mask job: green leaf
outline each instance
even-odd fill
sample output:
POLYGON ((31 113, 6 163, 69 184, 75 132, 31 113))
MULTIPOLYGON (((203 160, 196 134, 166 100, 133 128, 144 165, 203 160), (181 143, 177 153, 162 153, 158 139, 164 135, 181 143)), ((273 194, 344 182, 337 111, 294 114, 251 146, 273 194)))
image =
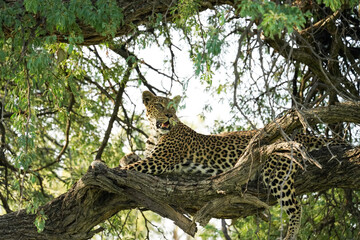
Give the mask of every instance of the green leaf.
POLYGON ((24 4, 26 11, 36 14, 38 11, 39 1, 37 0, 24 0, 24 4))

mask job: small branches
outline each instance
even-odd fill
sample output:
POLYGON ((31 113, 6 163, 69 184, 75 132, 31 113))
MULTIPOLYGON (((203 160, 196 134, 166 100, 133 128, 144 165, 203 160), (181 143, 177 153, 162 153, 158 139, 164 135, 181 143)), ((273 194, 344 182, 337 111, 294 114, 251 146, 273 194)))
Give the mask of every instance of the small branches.
POLYGON ((71 121, 71 112, 73 111, 73 107, 75 103, 75 98, 73 92, 72 92, 70 87, 68 87, 69 93, 69 102, 67 110, 67 118, 65 130, 65 143, 62 147, 61 151, 60 152, 54 161, 45 165, 34 170, 33 171, 33 172, 37 172, 41 170, 46 169, 51 166, 61 161, 61 157, 63 156, 66 151, 70 141, 70 137, 71 121))
POLYGON ((159 89, 154 86, 150 85, 146 79, 141 72, 139 67, 138 65, 140 62, 144 64, 151 69, 159 74, 163 75, 170 78, 171 80, 171 77, 159 72, 159 70, 154 68, 150 65, 138 59, 135 54, 131 53, 128 49, 126 49, 124 45, 111 45, 110 48, 111 50, 120 55, 123 59, 127 61, 127 63, 134 67, 144 85, 152 92, 155 93, 154 90, 155 90, 161 93, 165 94, 167 93, 159 89))
POLYGON ((130 67, 126 70, 122 80, 121 80, 118 92, 117 93, 115 100, 113 112, 110 118, 107 129, 106 129, 104 137, 101 145, 97 151, 97 153, 95 157, 95 160, 100 160, 103 152, 108 142, 113 126, 114 121, 116 120, 117 116, 121 103, 126 84, 129 81, 130 75, 132 71, 132 67, 128 66, 130 67))
POLYGON ((6 213, 10 213, 12 212, 8 204, 7 199, 8 198, 4 198, 6 197, 2 195, 0 191, 0 199, 2 203, 2 207, 5 209, 6 213))
POLYGON ((233 98, 234 106, 238 109, 241 114, 247 121, 251 126, 254 129, 256 129, 256 127, 252 122, 242 110, 242 108, 238 105, 237 100, 237 88, 240 81, 240 75, 238 71, 238 62, 241 56, 242 55, 241 50, 242 43, 245 37, 248 33, 254 22, 250 22, 247 27, 243 32, 241 36, 238 41, 238 48, 236 57, 233 65, 234 69, 234 74, 235 78, 234 83, 234 91, 233 98))

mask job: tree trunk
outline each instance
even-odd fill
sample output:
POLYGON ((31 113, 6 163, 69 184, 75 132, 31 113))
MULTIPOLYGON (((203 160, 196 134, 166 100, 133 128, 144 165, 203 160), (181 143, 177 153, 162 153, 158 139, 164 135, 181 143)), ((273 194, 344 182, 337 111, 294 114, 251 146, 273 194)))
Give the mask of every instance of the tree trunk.
MULTIPOLYGON (((121 210, 132 209, 138 207, 148 209, 168 218, 190 235, 194 235, 196 231, 196 224, 191 220, 184 216, 184 212, 194 216, 193 220, 203 225, 207 223, 211 218, 237 218, 256 214, 276 203, 275 199, 269 196, 267 191, 259 182, 257 178, 251 181, 247 182, 259 169, 265 155, 272 151, 276 151, 277 145, 271 143, 277 139, 279 127, 288 132, 301 126, 298 113, 293 111, 274 122, 268 125, 253 138, 243 156, 239 161, 238 166, 223 174, 208 179, 194 179, 177 176, 154 176, 132 171, 126 171, 108 168, 105 164, 99 161, 95 161, 84 176, 67 192, 42 207, 48 218, 44 232, 37 233, 34 223, 36 215, 29 215, 23 210, 0 216, 1 239, 87 239, 103 229, 92 229, 97 225, 121 210)), ((322 169, 307 162, 305 171, 299 171, 296 178, 295 186, 297 195, 335 188, 360 189, 360 147, 332 146, 311 152, 312 158, 321 165, 322 169)), ((320 108, 304 113, 313 123, 319 122, 313 115, 323 116, 322 120, 328 122, 338 121, 336 117, 346 112, 350 120, 359 123, 359 116, 350 114, 359 112, 359 105, 346 103, 338 106, 332 106, 328 108, 320 108)))

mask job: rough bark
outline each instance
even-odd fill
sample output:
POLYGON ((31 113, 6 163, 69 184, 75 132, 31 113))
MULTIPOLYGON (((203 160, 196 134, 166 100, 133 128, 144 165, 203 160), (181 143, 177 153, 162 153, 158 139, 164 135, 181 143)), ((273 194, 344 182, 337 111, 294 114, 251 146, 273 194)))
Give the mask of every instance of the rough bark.
MULTIPOLYGON (((1 239, 88 239, 102 228, 93 228, 119 211, 138 207, 151 210, 172 220, 188 234, 194 235, 196 231, 195 221, 203 225, 213 218, 235 218, 258 214, 276 202, 259 182, 257 178, 247 181, 257 172, 265 155, 280 148, 277 144, 272 144, 280 135, 279 130, 290 132, 295 128, 301 127, 301 123, 298 112, 293 111, 265 127, 252 141, 237 167, 221 175, 206 179, 190 179, 182 177, 166 176, 153 176, 131 171, 126 171, 108 168, 105 164, 99 161, 95 161, 84 176, 67 192, 42 207, 48 218, 45 229, 42 233, 38 233, 33 223, 36 216, 27 214, 24 210, 0 216, 1 239), (183 213, 192 215, 193 219, 186 218, 183 213)), ((305 171, 299 171, 295 183, 298 195, 317 191, 321 191, 336 187, 354 189, 360 189, 360 147, 333 146, 329 148, 325 147, 312 153, 312 157, 321 164, 322 169, 307 162, 305 171)), ((360 118, 357 114, 360 110, 359 104, 351 103, 339 104, 341 105, 305 111, 302 116, 306 116, 310 123, 314 124, 321 121, 330 123, 338 121, 340 115, 342 121, 351 121, 360 124, 360 118)))

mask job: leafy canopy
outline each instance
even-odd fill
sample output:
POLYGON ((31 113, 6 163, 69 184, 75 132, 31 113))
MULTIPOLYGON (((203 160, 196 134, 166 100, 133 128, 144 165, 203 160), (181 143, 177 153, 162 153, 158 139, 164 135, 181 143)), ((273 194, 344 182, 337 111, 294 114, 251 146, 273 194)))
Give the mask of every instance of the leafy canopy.
MULTIPOLYGON (((358 1, 323 0, 311 1, 237 1, 232 5, 222 5, 204 12, 199 11, 203 6, 200 0, 182 0, 168 8, 165 12, 156 12, 142 20, 144 24, 133 23, 125 26, 127 9, 121 8, 116 0, 81 1, 77 0, 24 0, 11 3, 0 1, 0 132, 1 138, 0 173, 1 214, 26 207, 28 212, 37 215, 35 224, 40 232, 45 229, 47 217, 39 206, 62 194, 86 172, 104 140, 111 116, 115 119, 101 158, 111 167, 117 166, 120 158, 131 150, 141 155, 149 132, 140 99, 141 91, 147 89, 163 95, 176 91, 188 95, 194 83, 200 82, 205 94, 203 111, 199 113, 203 120, 210 119, 208 130, 215 133, 261 127, 289 108, 304 108, 333 104, 344 99, 358 100, 359 28, 358 1), (230 110, 220 119, 211 119, 216 113, 216 104, 205 99, 213 99, 221 104, 221 113, 227 104, 230 110), (313 29, 316 24, 335 15, 337 11, 341 12, 336 22, 324 24, 320 29, 313 29), (295 54, 295 50, 307 54, 316 61, 311 63, 295 54), (100 37, 107 38, 101 44, 88 46, 88 41, 100 37), (184 61, 191 61, 190 75, 185 75, 184 61), (118 29, 130 28, 127 35, 119 36, 118 29), (162 65, 154 66, 155 58, 160 59, 162 65), (290 47, 290 54, 281 51, 290 47), (306 28, 312 30, 301 35, 306 28), (305 5, 312 1, 311 7, 305 5), (277 41, 279 48, 272 41, 277 41)), ((359 191, 335 189, 324 193, 316 193, 302 197, 305 209, 301 239, 340 235, 350 239, 359 235, 359 191), (323 222, 330 217, 335 221, 323 222)), ((148 238, 149 228, 163 238, 167 236, 158 226, 161 222, 160 217, 139 211, 121 212, 102 224, 106 229, 102 237, 148 238)), ((230 229, 232 237, 244 238, 276 236, 284 219, 278 218, 280 209, 275 207, 272 221, 267 223, 254 216, 236 221, 230 229)), ((356 143, 359 139, 358 128, 351 125, 340 124, 335 126, 321 125, 308 131, 343 137, 356 143)), ((224 232, 209 224, 200 236, 204 239, 214 236, 224 236, 224 232)), ((185 104, 179 112, 193 107, 185 104)))

